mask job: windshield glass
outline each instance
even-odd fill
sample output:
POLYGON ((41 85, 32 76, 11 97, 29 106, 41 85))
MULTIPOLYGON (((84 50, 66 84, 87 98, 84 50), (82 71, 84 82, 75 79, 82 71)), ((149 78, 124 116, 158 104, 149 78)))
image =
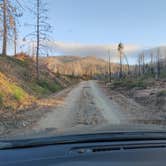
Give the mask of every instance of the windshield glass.
POLYGON ((166 0, 94 0, 35 0, 30 2, 29 0, 2 0, 0 3, 0 44, 1 48, 0 61, 0 139, 15 139, 36 138, 80 134, 126 132, 153 131, 165 131, 166 117, 166 16, 166 0))

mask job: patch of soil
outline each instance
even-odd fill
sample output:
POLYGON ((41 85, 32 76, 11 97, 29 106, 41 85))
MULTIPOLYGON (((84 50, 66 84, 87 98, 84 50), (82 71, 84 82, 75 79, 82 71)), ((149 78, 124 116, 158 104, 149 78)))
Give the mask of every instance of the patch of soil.
POLYGON ((109 88, 111 87, 107 87, 107 90, 110 89, 109 92, 108 92, 112 99, 118 103, 125 108, 124 111, 125 111, 134 117, 135 117, 135 121, 139 123, 150 124, 156 124, 165 125, 166 117, 166 93, 165 95, 166 87, 166 82, 162 81, 156 81, 152 86, 145 88, 147 89, 141 88, 137 88, 137 87, 130 89, 128 89, 124 87, 119 87, 112 89, 109 88))

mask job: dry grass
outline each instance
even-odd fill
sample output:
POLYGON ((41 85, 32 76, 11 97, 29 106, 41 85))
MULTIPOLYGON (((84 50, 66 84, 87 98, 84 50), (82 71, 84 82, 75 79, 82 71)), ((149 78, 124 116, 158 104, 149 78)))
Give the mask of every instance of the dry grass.
POLYGON ((26 91, 17 85, 16 84, 16 83, 10 81, 5 75, 0 72, 0 102, 1 108, 5 109, 6 108, 17 109, 15 108, 19 107, 20 103, 23 104, 27 105, 29 102, 33 100, 33 97, 29 95, 26 91))
POLYGON ((32 58, 26 55, 22 54, 15 57, 4 56, 0 56, 0 109, 2 109, 17 110, 26 108, 34 102, 36 103, 37 99, 45 97, 54 93, 60 90, 64 87, 64 81, 66 85, 66 82, 70 83, 71 78, 66 78, 62 76, 57 77, 54 73, 50 72, 46 67, 41 65, 40 68, 40 80, 36 81, 35 68, 35 63, 32 58))

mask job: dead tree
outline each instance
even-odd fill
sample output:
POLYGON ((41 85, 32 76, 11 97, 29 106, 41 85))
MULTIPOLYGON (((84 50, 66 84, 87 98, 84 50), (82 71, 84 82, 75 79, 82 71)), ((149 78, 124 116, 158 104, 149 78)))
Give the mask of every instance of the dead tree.
POLYGON ((140 75, 145 73, 145 57, 144 52, 143 52, 139 54, 139 59, 138 57, 139 65, 139 74, 140 72, 139 76, 140 75))
POLYGON ((14 55, 18 54, 17 53, 17 30, 16 23, 14 23, 14 33, 13 31, 14 35, 14 55))
POLYGON ((25 38, 29 38, 29 36, 34 43, 35 41, 36 55, 36 79, 39 80, 39 57, 40 55, 45 53, 45 51, 47 51, 49 47, 48 44, 50 37, 49 35, 51 31, 51 26, 48 22, 48 18, 47 15, 48 11, 47 6, 47 1, 45 0, 34 0, 36 1, 32 4, 36 6, 32 8, 36 9, 34 10, 29 7, 26 8, 33 14, 35 18, 34 23, 30 24, 26 24, 33 27, 34 29, 34 31, 28 34, 27 34, 25 38))
POLYGON ((142 75, 141 74, 141 54, 139 54, 138 57, 138 76, 142 75))
MULTIPOLYGON (((16 41, 16 26, 18 19, 18 18, 22 16, 22 12, 20 11, 21 9, 19 7, 18 0, 2 0, 1 2, 0 0, 0 5, 2 9, 2 25, 2 55, 6 55, 7 53, 7 45, 8 41, 12 39, 12 36, 14 36, 14 40, 16 41)), ((17 42, 13 43, 16 44, 16 43, 17 42)))
POLYGON ((118 50, 120 61, 120 62, 119 66, 120 64, 119 68, 120 66, 119 73, 119 78, 121 79, 123 75, 122 73, 123 73, 122 59, 123 51, 124 47, 122 43, 119 43, 118 46, 118 50))
POLYGON ((111 64, 110 54, 110 50, 108 50, 108 66, 109 78, 109 82, 111 82, 112 78, 111 64))
POLYGON ((2 55, 6 55, 7 49, 7 32, 8 34, 7 29, 8 29, 7 26, 8 28, 7 21, 7 0, 3 0, 3 40, 2 51, 2 55))
POLYGON ((150 66, 151 74, 154 75, 154 59, 153 52, 151 52, 150 55, 150 66))
POLYGON ((37 42, 36 47, 36 75, 38 81, 39 79, 39 52, 40 38, 40 2, 41 1, 37 0, 37 7, 36 22, 36 44, 37 42))
POLYGON ((127 65, 127 73, 129 76, 130 72, 130 67, 127 56, 126 55, 125 53, 124 56, 124 57, 126 61, 127 65))
POLYGON ((146 73, 145 72, 145 56, 144 52, 142 52, 141 57, 142 69, 142 74, 146 73))
POLYGON ((157 81, 160 77, 160 51, 158 47, 156 57, 156 79, 157 81))
POLYGON ((46 1, 42 0, 36 0, 36 30, 36 77, 38 81, 39 79, 39 54, 42 53, 42 50, 46 49, 47 45, 46 42, 48 42, 49 38, 49 34, 51 31, 50 32, 51 27, 49 23, 47 21, 48 19, 47 14, 48 10, 47 9, 47 5, 46 1))
POLYGON ((107 63, 105 63, 104 69, 104 73, 105 85, 107 82, 107 63))

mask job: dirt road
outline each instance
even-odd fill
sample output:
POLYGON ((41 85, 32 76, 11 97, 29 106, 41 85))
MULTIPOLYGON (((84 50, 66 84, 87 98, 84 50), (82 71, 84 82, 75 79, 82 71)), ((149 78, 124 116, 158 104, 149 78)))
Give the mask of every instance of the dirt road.
POLYGON ((95 131, 95 129, 99 129, 103 126, 111 126, 115 125, 117 126, 121 125, 126 125, 133 126, 133 124, 137 122, 140 123, 148 121, 151 117, 152 113, 151 115, 147 110, 131 99, 125 97, 112 91, 110 91, 102 84, 100 84, 95 81, 84 81, 73 87, 65 90, 54 96, 51 96, 50 99, 41 101, 43 105, 49 104, 50 100, 52 101, 52 105, 51 109, 42 108, 37 111, 30 112, 32 119, 35 119, 35 123, 25 129, 18 130, 16 131, 12 129, 13 133, 20 137, 20 133, 24 136, 38 136, 42 135, 46 136, 50 135, 59 134, 75 131, 86 131, 95 131), (36 112, 42 115, 35 117, 36 112))
POLYGON ((118 104, 117 104, 111 100, 109 98, 99 86, 95 81, 84 81, 79 84, 70 91, 64 99, 62 103, 57 105, 54 109, 54 110, 48 113, 38 121, 38 122, 33 128, 33 130, 38 131, 47 131, 55 130, 55 129, 59 132, 67 131, 69 130, 79 128, 77 129, 84 128, 90 128, 104 125, 113 124, 118 124, 122 123, 127 122, 127 120, 124 114, 120 111, 121 109, 118 104))

